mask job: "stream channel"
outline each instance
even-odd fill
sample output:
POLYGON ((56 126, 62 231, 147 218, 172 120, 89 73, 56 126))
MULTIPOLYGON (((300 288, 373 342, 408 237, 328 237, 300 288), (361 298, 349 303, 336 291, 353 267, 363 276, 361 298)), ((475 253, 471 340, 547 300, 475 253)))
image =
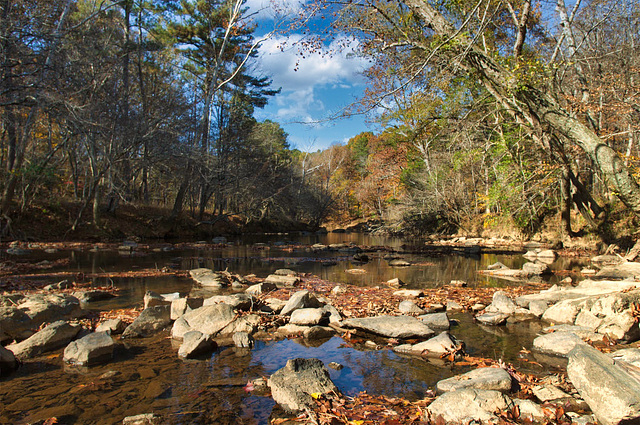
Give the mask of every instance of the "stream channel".
MULTIPOLYGON (((400 356, 388 349, 369 349, 362 345, 354 345, 336 337, 311 345, 303 339, 287 339, 279 341, 257 341, 253 350, 221 347, 206 359, 182 361, 177 356, 178 345, 169 338, 169 331, 164 331, 154 337, 122 341, 110 363, 89 368, 62 365, 62 349, 27 361, 17 372, 0 379, 0 424, 28 424, 56 417, 58 424, 119 424, 127 416, 153 412, 164 417, 169 424, 268 424, 276 405, 268 395, 246 390, 247 382, 272 373, 285 365, 287 360, 295 357, 320 358, 325 364, 335 362, 345 366, 340 370, 329 369, 332 380, 344 394, 352 396, 364 390, 371 394, 418 400, 439 380, 467 371, 462 367, 451 368, 439 360, 400 356)), ((115 251, 62 251, 38 255, 38 260, 69 258, 71 263, 60 271, 79 273, 119 272, 147 268, 173 267, 185 270, 202 267, 264 277, 282 267, 305 273, 311 273, 328 281, 358 285, 378 285, 396 276, 406 283, 408 288, 434 288, 458 279, 473 287, 517 285, 477 274, 497 261, 518 269, 525 261, 522 255, 402 255, 415 265, 401 268, 389 267, 381 252, 369 254, 372 259, 367 264, 353 263, 351 254, 340 252, 312 252, 307 248, 315 243, 353 243, 360 245, 400 248, 404 244, 418 245, 425 242, 356 234, 329 234, 325 235, 263 235, 229 239, 229 244, 221 248, 172 250, 159 252, 143 251, 122 255, 115 251), (351 268, 365 269, 365 274, 344 273, 351 268)), ((548 373, 562 366, 562 360, 520 353, 523 347, 531 348, 531 342, 543 326, 537 321, 497 327, 484 327, 475 323, 469 312, 449 315, 458 324, 449 331, 465 343, 468 354, 502 360, 518 369, 538 373, 548 373)), ((121 278, 94 280, 95 285, 113 284, 120 289, 119 296, 111 300, 91 304, 91 309, 104 310, 140 306, 145 292, 190 294, 194 283, 190 278, 162 277, 158 278, 121 278)), ((558 270, 579 270, 584 264, 579 261, 560 258, 550 268, 558 270)))

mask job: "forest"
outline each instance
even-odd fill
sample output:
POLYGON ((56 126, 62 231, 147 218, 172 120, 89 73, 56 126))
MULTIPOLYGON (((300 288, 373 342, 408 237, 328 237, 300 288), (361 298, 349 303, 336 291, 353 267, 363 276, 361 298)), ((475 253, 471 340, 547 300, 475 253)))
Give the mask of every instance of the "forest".
POLYGON ((364 74, 368 83, 364 96, 342 113, 364 114, 382 130, 354 135, 348 142, 311 153, 292 148, 281 123, 254 118, 279 90, 254 67, 264 35, 258 36, 249 7, 241 0, 101 0, 0 0, 0 234, 3 239, 43 237, 39 222, 59 238, 109 234, 114 218, 133 212, 132 220, 154 230, 148 236, 174 236, 185 223, 200 229, 233 219, 241 229, 282 230, 366 222, 378 230, 407 234, 445 233, 527 235, 550 232, 558 238, 592 234, 604 238, 633 235, 639 223, 640 189, 638 185, 640 113, 640 8, 635 0, 577 0, 573 3, 524 0, 356 1, 305 3, 304 12, 281 31, 310 33, 299 46, 302 55, 334 37, 346 37, 371 64, 364 74), (327 31, 318 37, 311 26, 321 20, 327 31))

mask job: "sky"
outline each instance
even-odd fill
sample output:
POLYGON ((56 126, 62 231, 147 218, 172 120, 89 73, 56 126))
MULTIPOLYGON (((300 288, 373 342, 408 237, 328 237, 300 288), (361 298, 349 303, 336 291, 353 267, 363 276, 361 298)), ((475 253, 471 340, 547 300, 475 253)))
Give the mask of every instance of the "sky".
MULTIPOLYGON (((353 50, 327 54, 336 51, 336 41, 324 45, 324 51, 313 53, 306 52, 303 58, 294 43, 303 37, 300 33, 293 32, 289 34, 275 34, 261 43, 256 71, 261 75, 271 77, 273 88, 281 88, 281 93, 270 99, 268 104, 264 109, 256 111, 255 116, 260 121, 267 119, 278 122, 289 135, 288 141, 291 147, 310 152, 326 148, 335 143, 344 144, 352 137, 364 131, 375 131, 373 125, 362 115, 339 119, 329 119, 341 112, 361 95, 365 87, 365 81, 360 72, 367 66, 365 61, 352 55, 353 50)), ((256 39, 274 28, 274 7, 270 0, 248 0, 246 4, 250 13, 257 12, 257 24, 256 39)), ((278 9, 286 8, 292 13, 299 12, 302 5, 298 0, 278 0, 278 9)))

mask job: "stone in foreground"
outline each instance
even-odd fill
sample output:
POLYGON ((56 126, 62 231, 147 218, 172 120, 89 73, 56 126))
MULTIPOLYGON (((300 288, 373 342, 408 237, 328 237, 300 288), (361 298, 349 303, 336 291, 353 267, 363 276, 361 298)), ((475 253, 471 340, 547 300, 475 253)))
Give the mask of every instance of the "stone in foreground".
POLYGON ((379 335, 394 338, 430 338, 435 332, 420 320, 411 316, 375 316, 377 317, 345 319, 341 322, 343 327, 359 329, 379 335))
POLYGON ((70 343, 64 350, 63 361, 82 366, 89 366, 109 361, 113 358, 113 352, 116 344, 107 332, 94 332, 70 343))
POLYGON ((308 408, 315 406, 311 394, 325 394, 333 392, 339 393, 339 390, 331 380, 328 372, 321 361, 317 359, 306 359, 299 358, 288 360, 286 366, 272 374, 267 383, 271 389, 273 399, 288 412, 295 413, 301 412, 308 408))
POLYGON ((171 323, 170 315, 171 305, 163 305, 146 308, 141 313, 125 330, 122 335, 123 338, 128 338, 145 337, 160 331, 166 327, 171 323))
POLYGON ((640 424, 640 382, 615 363, 613 359, 608 356, 589 346, 580 344, 573 348, 569 354, 569 359, 567 369, 569 379, 589 406, 602 425, 640 424))
POLYGON ((13 352, 17 359, 24 359, 36 356, 45 352, 52 351, 65 346, 80 332, 82 326, 76 325, 72 325, 64 321, 58 321, 49 325, 29 338, 19 343, 6 347, 13 352))
POLYGON ((436 385, 437 392, 444 392, 455 391, 470 388, 499 391, 505 393, 510 392, 512 385, 512 379, 510 374, 505 370, 501 368, 489 367, 484 367, 473 370, 469 372, 439 381, 436 385))
POLYGON ((436 398, 427 409, 427 420, 436 421, 439 416, 447 423, 465 423, 478 421, 483 423, 498 419, 494 412, 498 410, 504 411, 509 410, 513 407, 513 402, 509 397, 498 391, 474 389, 465 389, 457 391, 453 391, 445 393, 436 398))
POLYGON ((568 332, 555 332, 548 334, 539 336, 534 339, 533 344, 533 349, 543 353, 566 357, 573 348, 577 345, 585 345, 581 338, 574 333, 568 332))
POLYGON ((183 342, 180 347, 177 355, 182 358, 193 358, 205 353, 213 351, 217 346, 216 342, 212 340, 209 336, 198 331, 188 331, 183 336, 183 342))

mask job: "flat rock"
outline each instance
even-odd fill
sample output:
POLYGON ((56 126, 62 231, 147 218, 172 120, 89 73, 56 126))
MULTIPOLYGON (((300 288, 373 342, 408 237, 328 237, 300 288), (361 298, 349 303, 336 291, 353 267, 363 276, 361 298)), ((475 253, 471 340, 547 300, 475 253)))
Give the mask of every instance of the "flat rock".
POLYGON ((131 416, 125 417, 122 422, 123 425, 159 425, 163 423, 162 417, 157 415, 153 413, 148 413, 146 414, 142 414, 131 416))
POLYGON ((394 267, 407 267, 411 265, 411 263, 405 260, 401 259, 393 259, 388 262, 389 266, 394 267))
POLYGON ((297 413, 314 407, 315 404, 310 394, 316 394, 339 393, 339 390, 331 380, 328 372, 321 361, 317 359, 306 359, 299 358, 288 360, 286 365, 271 375, 268 382, 274 401, 287 411, 293 413, 297 413))
POLYGON ((564 399, 571 396, 553 385, 539 385, 533 387, 532 390, 533 395, 542 403, 555 400, 564 399))
POLYGON ((426 324, 429 328, 437 330, 448 330, 450 327, 450 321, 446 313, 447 312, 441 312, 437 313, 424 314, 418 317, 422 322, 426 324))
POLYGON ((624 262, 614 266, 603 267, 600 271, 596 273, 596 277, 602 279, 624 279, 633 278, 640 275, 640 263, 634 262, 624 262))
MULTIPOLYGON (((178 326, 184 326, 185 321, 190 330, 195 330, 207 335, 215 336, 232 323, 235 319, 235 314, 231 306, 223 303, 200 307, 187 313, 181 317, 182 320, 178 326)), ((176 321, 175 327, 179 321, 176 321)), ((174 334, 172 329, 172 335, 174 334)))
POLYGON ((243 311, 249 311, 254 304, 254 300, 252 296, 248 294, 244 293, 237 293, 239 294, 225 295, 219 295, 213 296, 204 300, 203 306, 206 306, 224 303, 230 305, 233 309, 243 311))
POLYGON ((294 310, 291 314, 290 323, 296 325, 311 326, 318 325, 325 321, 326 313, 324 309, 320 308, 303 308, 294 310))
POLYGON ((435 423, 438 417, 442 417, 445 423, 466 423, 472 421, 486 422, 493 421, 498 419, 494 412, 499 411, 509 411, 513 406, 513 402, 509 397, 498 391, 475 389, 464 389, 457 391, 447 392, 437 397, 427 408, 427 416, 425 419, 435 423))
POLYGON ((412 298, 417 298, 422 297, 424 296, 424 292, 419 290, 403 289, 402 290, 394 291, 393 294, 394 296, 412 298))
POLYGON ((78 299, 82 303, 88 303, 100 301, 114 298, 116 296, 110 292, 102 290, 89 290, 85 291, 77 291, 73 293, 73 296, 78 299))
POLYGON ((303 338, 310 340, 317 340, 330 338, 334 336, 335 332, 332 328, 324 326, 313 326, 308 328, 303 331, 303 338))
POLYGON ((81 310, 80 305, 80 301, 74 296, 66 294, 35 294, 28 296, 21 300, 17 307, 28 315, 31 319, 33 325, 38 326, 43 323, 58 320, 63 317, 74 317, 79 314, 81 310))
POLYGON ((7 348, 12 351, 17 358, 22 360, 36 356, 40 354, 58 349, 67 345, 81 330, 81 325, 72 325, 64 321, 57 321, 47 326, 27 339, 16 344, 9 345, 7 348))
POLYGON ((65 362, 83 366, 89 366, 110 361, 113 357, 113 352, 116 345, 110 335, 106 332, 94 332, 68 344, 64 351, 63 358, 65 362))
POLYGON ((580 305, 585 298, 574 300, 563 300, 548 308, 542 316, 542 319, 551 323, 558 323, 573 324, 580 309, 580 305))
POLYGON ((530 400, 524 399, 513 399, 514 404, 517 406, 520 414, 519 419, 524 421, 535 422, 541 422, 545 417, 544 411, 541 406, 530 400))
POLYGON ((377 317, 344 319, 341 323, 343 327, 359 329, 379 335, 394 338, 427 338, 433 335, 434 331, 417 318, 410 316, 377 316, 377 317))
POLYGON ((633 377, 622 368, 616 364, 612 358, 587 345, 576 345, 569 355, 567 370, 568 378, 591 409, 601 424, 610 425, 640 423, 640 381, 633 377))
POLYGON ((561 324, 543 328, 543 331, 548 333, 555 332, 560 332, 558 333, 566 332, 573 333, 580 337, 582 340, 588 339, 592 341, 603 341, 604 335, 596 333, 592 330, 588 328, 575 325, 561 324))
POLYGON ((436 387, 437 391, 442 392, 455 391, 470 388, 499 391, 505 393, 510 392, 512 385, 512 379, 510 374, 505 370, 501 368, 487 367, 482 367, 463 374, 446 379, 437 382, 436 387))
POLYGON ((231 283, 227 276, 219 272, 215 272, 210 269, 206 268, 197 268, 189 271, 191 277, 198 283, 203 286, 215 288, 221 288, 227 286, 231 283))
POLYGON ((570 351, 577 345, 581 345, 585 344, 580 337, 574 333, 568 332, 553 332, 553 333, 542 335, 535 338, 533 342, 533 349, 543 353, 556 355, 558 356, 567 357, 570 351))
POLYGON ((279 288, 291 288, 297 285, 301 281, 299 277, 295 276, 271 274, 263 281, 268 284, 272 284, 279 288))
POLYGON ((608 356, 612 358, 616 363, 622 361, 640 369, 640 348, 625 348, 627 349, 622 349, 609 353, 608 356))
POLYGON ((122 335, 123 338, 142 337, 148 336, 158 332, 165 328, 171 324, 170 313, 170 305, 165 305, 161 306, 157 306, 144 309, 141 313, 125 330, 122 335))
POLYGON ((432 357, 438 357, 444 354, 455 351, 461 343, 446 331, 426 341, 412 345, 410 344, 405 344, 394 347, 393 351, 400 353, 402 353, 432 357))

